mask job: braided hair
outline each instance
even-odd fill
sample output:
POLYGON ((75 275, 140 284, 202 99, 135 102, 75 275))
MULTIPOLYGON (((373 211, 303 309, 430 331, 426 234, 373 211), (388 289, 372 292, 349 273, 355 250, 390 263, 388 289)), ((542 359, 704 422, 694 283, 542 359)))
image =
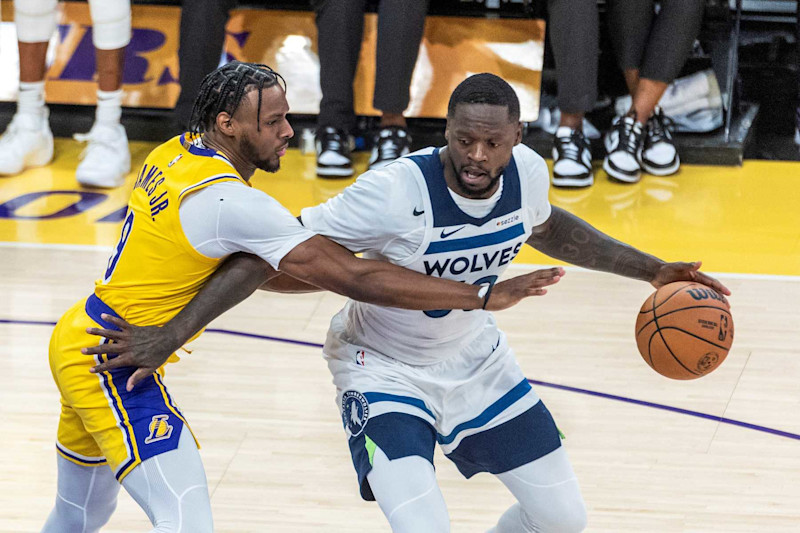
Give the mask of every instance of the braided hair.
POLYGON ((258 90, 257 125, 260 132, 260 115, 262 96, 262 90, 280 84, 286 91, 286 83, 282 76, 267 65, 236 61, 232 61, 207 74, 201 83, 198 95, 195 100, 189 125, 190 133, 201 134, 213 129, 216 118, 220 112, 226 112, 232 116, 235 112, 250 89, 254 88, 258 90))
POLYGON ((449 100, 447 116, 452 117, 458 104, 462 103, 469 104, 484 104, 502 106, 508 108, 509 122, 518 122, 520 117, 520 105, 519 100, 513 88, 503 79, 493 74, 487 73, 482 73, 470 76, 459 84, 454 90, 449 100))

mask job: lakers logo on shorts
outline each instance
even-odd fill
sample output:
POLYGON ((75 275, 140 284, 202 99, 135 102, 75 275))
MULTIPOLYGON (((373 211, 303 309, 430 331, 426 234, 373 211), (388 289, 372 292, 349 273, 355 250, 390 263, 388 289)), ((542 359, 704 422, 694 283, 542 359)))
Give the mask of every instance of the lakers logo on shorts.
POLYGON ((148 444, 164 440, 169 439, 173 431, 173 426, 168 423, 169 415, 163 414, 165 415, 156 415, 152 417, 149 427, 150 433, 145 439, 143 443, 148 444))

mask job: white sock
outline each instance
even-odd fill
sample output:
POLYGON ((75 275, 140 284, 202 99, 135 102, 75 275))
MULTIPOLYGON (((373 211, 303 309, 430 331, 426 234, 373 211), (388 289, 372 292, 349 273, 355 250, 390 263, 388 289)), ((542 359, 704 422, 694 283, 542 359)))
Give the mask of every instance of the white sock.
POLYGON ((22 114, 43 115, 45 106, 44 91, 44 81, 37 82, 19 82, 18 107, 18 113, 22 114))
POLYGON ((114 91, 107 91, 97 90, 96 123, 114 127, 120 123, 121 113, 122 90, 118 89, 114 91))

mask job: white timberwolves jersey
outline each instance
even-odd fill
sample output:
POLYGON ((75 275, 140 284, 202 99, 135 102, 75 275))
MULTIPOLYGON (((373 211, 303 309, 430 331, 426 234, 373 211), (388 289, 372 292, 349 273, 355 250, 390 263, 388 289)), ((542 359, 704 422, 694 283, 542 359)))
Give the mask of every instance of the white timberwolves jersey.
MULTIPOLYGON (((386 260, 424 274, 477 285, 492 284, 499 278, 529 237, 533 226, 543 223, 550 214, 547 192, 549 181, 545 162, 528 147, 518 146, 503 175, 501 192, 490 212, 481 218, 472 217, 458 206, 446 184, 438 149, 425 149, 400 159, 383 170, 384 174, 368 173, 341 195, 320 206, 303 210, 302 219, 311 229, 371 258, 386 260), (391 233, 394 238, 372 239, 370 233, 391 233), (376 218, 388 219, 383 228, 371 222, 376 218), (383 206, 377 196, 392 196, 383 206), (347 218, 354 230, 347 229, 341 218, 347 218), (517 165, 521 159, 526 168, 520 170, 517 165), (396 252, 386 251, 393 245, 396 252), (348 214, 357 213, 358 219, 348 214)), ((457 354, 480 335, 488 335, 493 345, 499 337, 493 318, 488 311, 448 309, 417 311, 383 307, 349 300, 336 322, 343 325, 344 331, 330 333, 341 336, 341 340, 410 364, 421 365, 433 364, 457 354)))

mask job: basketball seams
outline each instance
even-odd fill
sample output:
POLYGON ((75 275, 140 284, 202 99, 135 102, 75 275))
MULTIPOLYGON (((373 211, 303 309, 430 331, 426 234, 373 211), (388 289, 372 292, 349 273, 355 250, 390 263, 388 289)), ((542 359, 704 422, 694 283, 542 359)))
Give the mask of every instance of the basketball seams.
POLYGON ((665 331, 670 330, 674 330, 679 331, 713 346, 717 348, 722 350, 729 351, 729 348, 717 344, 704 338, 676 326, 666 326, 662 328, 665 331))
POLYGON ((655 302, 655 294, 654 297, 654 310, 663 305, 679 292, 690 287, 697 286, 707 288, 713 290, 711 288, 699 283, 695 282, 690 282, 690 284, 686 284, 682 285, 676 290, 668 296, 662 301, 656 305, 655 302))
MULTIPOLYGON (((653 322, 656 328, 656 332, 652 335, 658 333, 664 346, 675 361, 688 372, 693 375, 698 376, 703 374, 693 371, 686 366, 674 353, 661 332, 661 328, 658 323, 658 317, 656 314, 656 308, 655 304, 652 311, 653 315, 653 322)), ((649 349, 650 343, 648 343, 648 355, 650 356, 652 369, 656 369, 652 364, 652 353, 649 349)), ((682 289, 672 294, 666 299, 663 301, 666 301, 682 289)), ((654 305, 657 292, 653 294, 654 305)))
MULTIPOLYGON (((658 316, 658 318, 662 318, 676 312, 688 310, 693 309, 714 309, 726 313, 732 320, 732 316, 728 307, 728 309, 711 305, 693 305, 689 307, 684 307, 672 310, 658 316)), ((655 320, 655 318, 647 322, 636 332, 637 336, 639 334, 649 325, 655 320)), ((653 310, 654 315, 655 317, 655 310, 653 310)))

